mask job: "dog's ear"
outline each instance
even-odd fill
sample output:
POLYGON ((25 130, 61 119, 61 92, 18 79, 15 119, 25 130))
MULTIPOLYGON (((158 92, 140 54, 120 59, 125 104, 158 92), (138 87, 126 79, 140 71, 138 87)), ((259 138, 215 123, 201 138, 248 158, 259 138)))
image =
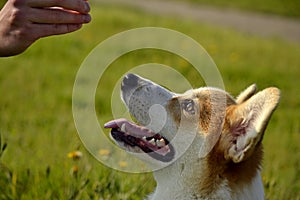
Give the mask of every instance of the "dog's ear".
POLYGON ((256 84, 252 84, 239 94, 237 98, 236 97, 236 101, 238 104, 242 103, 248 99, 255 94, 255 93, 257 89, 257 88, 256 84))
MULTIPOLYGON (((280 93, 279 89, 272 87, 273 88, 268 88, 252 96, 247 100, 240 104, 235 105, 229 108, 226 115, 226 120, 229 130, 230 139, 230 143, 227 147, 225 154, 225 159, 231 159, 233 162, 238 163, 243 161, 249 157, 255 149, 257 145, 262 139, 265 129, 268 123, 270 118, 278 103, 280 98, 280 93)), ((251 94, 254 86, 252 86, 251 92, 247 92, 247 94, 251 94)), ((240 99, 247 99, 246 96, 248 95, 243 95, 244 97, 240 99)))

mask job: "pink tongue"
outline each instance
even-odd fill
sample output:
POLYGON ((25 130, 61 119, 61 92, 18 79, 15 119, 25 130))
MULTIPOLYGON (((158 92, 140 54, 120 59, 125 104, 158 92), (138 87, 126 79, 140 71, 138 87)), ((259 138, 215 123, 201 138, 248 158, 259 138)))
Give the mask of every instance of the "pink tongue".
MULTIPOLYGON (((126 133, 136 137, 141 138, 145 136, 148 137, 150 137, 156 134, 152 131, 151 130, 141 126, 139 126, 131 122, 127 121, 127 119, 121 118, 122 119, 113 120, 108 122, 104 124, 104 128, 114 128, 118 129, 119 128, 124 124, 125 124, 125 127, 126 133)), ((155 145, 151 144, 152 143, 147 142, 147 146, 154 151, 162 155, 165 155, 170 152, 170 148, 167 145, 161 148, 159 148, 155 145)))
POLYGON ((157 133, 155 133, 149 129, 146 128, 142 126, 139 126, 131 122, 130 122, 123 118, 115 120, 113 120, 106 123, 105 122, 104 128, 120 128, 124 123, 125 125, 126 134, 127 133, 131 133, 129 134, 138 137, 144 137, 142 136, 150 137, 156 134, 157 133))

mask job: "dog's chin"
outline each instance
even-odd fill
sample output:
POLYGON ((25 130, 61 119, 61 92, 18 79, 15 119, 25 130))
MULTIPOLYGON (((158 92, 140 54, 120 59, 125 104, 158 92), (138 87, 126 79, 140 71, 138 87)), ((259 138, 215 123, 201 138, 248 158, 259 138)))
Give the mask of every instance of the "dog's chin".
POLYGON ((142 126, 137 125, 124 119, 114 120, 109 122, 104 125, 105 128, 111 128, 110 136, 115 142, 119 146, 125 150, 132 153, 137 153, 149 156, 154 159, 158 161, 165 162, 171 162, 174 158, 175 152, 173 147, 167 139, 158 133, 155 133, 149 129, 142 126))

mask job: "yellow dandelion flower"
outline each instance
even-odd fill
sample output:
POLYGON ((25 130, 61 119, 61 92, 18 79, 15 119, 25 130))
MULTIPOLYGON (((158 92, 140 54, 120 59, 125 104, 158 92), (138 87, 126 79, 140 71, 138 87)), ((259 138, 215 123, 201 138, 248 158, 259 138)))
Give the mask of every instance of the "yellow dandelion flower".
POLYGON ((110 151, 107 149, 101 149, 100 148, 99 153, 101 156, 106 156, 110 154, 110 151))
POLYGON ((119 164, 120 167, 124 168, 128 166, 128 163, 125 161, 120 161, 119 164))
POLYGON ((71 175, 76 176, 77 176, 77 175, 79 171, 79 167, 77 165, 73 165, 75 166, 72 166, 70 173, 71 171, 71 175))
POLYGON ((73 160, 77 160, 81 158, 83 156, 82 152, 78 151, 75 151, 68 153, 68 156, 67 154, 68 158, 72 158, 73 160))

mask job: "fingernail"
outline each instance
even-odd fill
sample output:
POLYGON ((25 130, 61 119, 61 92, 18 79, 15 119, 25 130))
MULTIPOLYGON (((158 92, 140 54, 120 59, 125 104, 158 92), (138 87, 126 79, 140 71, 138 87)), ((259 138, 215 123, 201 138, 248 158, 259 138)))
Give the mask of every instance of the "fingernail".
POLYGON ((89 15, 84 15, 83 19, 85 23, 87 23, 91 21, 91 16, 89 15))
POLYGON ((84 6, 85 4, 85 11, 88 12, 90 11, 90 7, 88 2, 85 2, 84 6))

